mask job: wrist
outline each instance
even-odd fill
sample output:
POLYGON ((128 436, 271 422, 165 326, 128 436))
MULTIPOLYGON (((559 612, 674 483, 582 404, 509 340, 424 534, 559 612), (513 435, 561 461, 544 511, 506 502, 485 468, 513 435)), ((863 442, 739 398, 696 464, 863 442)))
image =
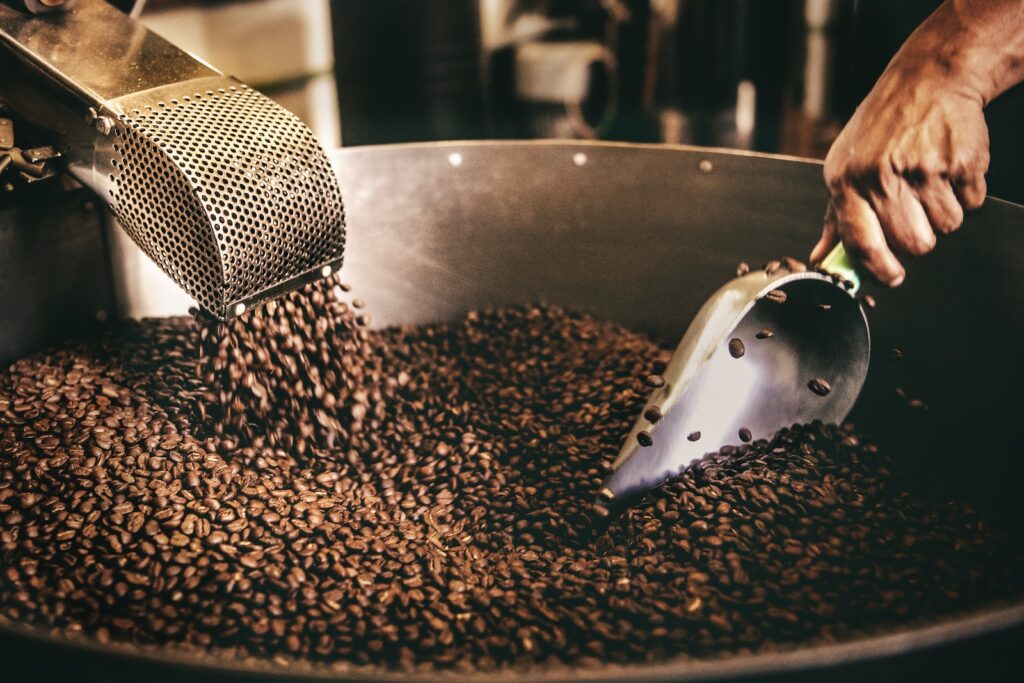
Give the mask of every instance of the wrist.
POLYGON ((1020 30, 1024 16, 1024 3, 1020 0, 946 0, 912 35, 893 59, 892 66, 945 91, 974 99, 984 106, 1024 78, 1024 31, 1020 30))

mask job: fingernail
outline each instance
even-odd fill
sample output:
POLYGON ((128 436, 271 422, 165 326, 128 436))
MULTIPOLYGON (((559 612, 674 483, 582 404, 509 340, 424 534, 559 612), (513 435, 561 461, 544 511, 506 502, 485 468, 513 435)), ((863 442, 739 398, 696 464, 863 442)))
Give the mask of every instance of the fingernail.
POLYGON ((894 288, 899 287, 904 281, 905 277, 905 273, 902 273, 889 282, 889 287, 894 288))

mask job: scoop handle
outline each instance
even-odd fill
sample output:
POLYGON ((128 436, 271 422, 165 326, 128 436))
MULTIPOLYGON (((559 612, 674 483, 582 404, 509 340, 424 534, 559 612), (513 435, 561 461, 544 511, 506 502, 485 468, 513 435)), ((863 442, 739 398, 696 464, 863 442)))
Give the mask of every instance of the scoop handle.
POLYGON ((861 277, 858 269, 855 263, 850 257, 841 242, 835 246, 823 260, 820 265, 823 269, 833 274, 838 275, 850 282, 852 286, 849 290, 851 294, 856 294, 861 285, 861 277))

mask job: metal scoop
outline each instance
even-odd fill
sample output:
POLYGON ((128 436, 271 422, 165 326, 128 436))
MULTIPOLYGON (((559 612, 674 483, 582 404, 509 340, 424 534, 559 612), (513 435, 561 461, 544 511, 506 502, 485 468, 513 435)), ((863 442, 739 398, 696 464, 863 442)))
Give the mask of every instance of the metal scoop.
POLYGON ((861 281, 840 244, 823 262, 820 271, 795 272, 785 268, 755 271, 734 279, 717 291, 702 307, 684 335, 663 375, 650 378, 656 387, 613 464, 613 471, 599 491, 595 511, 606 515, 611 507, 627 503, 721 446, 770 437, 783 427, 819 420, 830 423, 842 421, 855 403, 866 377, 871 350, 867 318, 855 296, 861 281))

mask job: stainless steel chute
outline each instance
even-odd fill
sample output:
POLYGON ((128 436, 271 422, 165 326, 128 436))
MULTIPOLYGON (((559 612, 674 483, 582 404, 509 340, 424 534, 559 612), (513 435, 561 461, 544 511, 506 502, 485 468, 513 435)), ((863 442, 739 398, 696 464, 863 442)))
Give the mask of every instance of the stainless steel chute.
POLYGON ((338 185, 327 158, 311 131, 296 117, 255 90, 188 55, 101 0, 80 0, 67 12, 37 16, 0 4, 0 97, 13 111, 52 132, 73 176, 98 194, 138 245, 204 309, 224 318, 340 267, 345 243, 343 206, 338 185))

